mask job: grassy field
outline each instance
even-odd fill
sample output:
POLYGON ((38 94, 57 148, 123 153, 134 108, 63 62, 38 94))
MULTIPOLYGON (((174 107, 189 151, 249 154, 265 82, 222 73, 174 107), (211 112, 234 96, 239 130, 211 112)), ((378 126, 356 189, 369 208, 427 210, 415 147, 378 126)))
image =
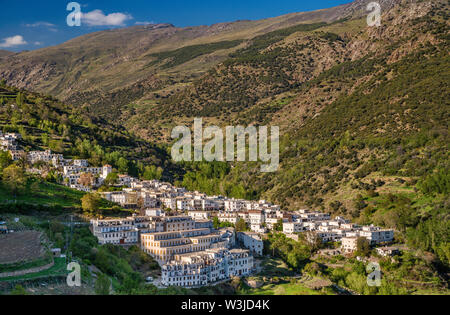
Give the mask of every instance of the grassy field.
POLYGON ((74 190, 61 185, 45 182, 31 181, 27 186, 24 193, 19 194, 14 197, 10 192, 4 190, 0 190, 0 204, 10 203, 15 202, 20 203, 35 204, 51 206, 59 206, 65 208, 81 208, 81 199, 85 193, 74 190))
POLYGON ((281 259, 272 257, 266 257, 257 260, 256 263, 258 264, 259 268, 258 276, 275 277, 295 276, 295 272, 286 265, 281 259))
POLYGON ((329 288, 318 290, 311 289, 308 285, 310 282, 314 282, 315 279, 308 277, 308 281, 304 281, 304 278, 289 267, 281 259, 272 257, 264 257, 260 259, 257 259, 256 263, 258 267, 258 273, 253 277, 248 278, 247 281, 255 280, 261 283, 265 283, 259 288, 252 288, 244 282, 241 286, 237 293, 243 295, 311 295, 334 294, 333 290, 329 288))
POLYGON ((286 283, 284 284, 269 284, 257 289, 249 288, 244 290, 242 294, 255 295, 314 295, 333 294, 333 291, 328 289, 323 290, 315 290, 311 289, 300 283, 286 283))
POLYGON ((48 277, 59 276, 67 274, 65 259, 66 258, 55 258, 55 262, 54 266, 46 270, 37 273, 33 273, 21 276, 12 277, 4 278, 0 278, 0 281, 9 281, 28 280, 40 278, 44 278, 48 277))

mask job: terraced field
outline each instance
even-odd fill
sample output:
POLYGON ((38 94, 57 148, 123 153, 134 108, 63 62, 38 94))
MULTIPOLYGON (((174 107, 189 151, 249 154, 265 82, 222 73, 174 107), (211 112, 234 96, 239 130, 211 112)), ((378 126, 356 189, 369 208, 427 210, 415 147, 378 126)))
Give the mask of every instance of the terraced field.
POLYGON ((37 231, 23 231, 0 236, 0 264, 11 264, 19 262, 36 260, 43 257, 45 253, 44 249, 41 245, 41 239, 42 233, 37 231))

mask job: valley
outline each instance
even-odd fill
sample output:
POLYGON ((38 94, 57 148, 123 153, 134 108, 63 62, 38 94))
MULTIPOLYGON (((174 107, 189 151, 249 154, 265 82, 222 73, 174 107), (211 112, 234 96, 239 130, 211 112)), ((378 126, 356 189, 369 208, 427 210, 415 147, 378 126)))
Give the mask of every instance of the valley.
POLYGON ((0 217, 16 214, 27 217, 27 228, 45 233, 50 240, 82 261, 83 272, 88 278, 86 293, 155 294, 349 294, 448 294, 450 209, 449 140, 448 124, 450 112, 449 2, 445 0, 425 1, 379 0, 382 10, 381 27, 368 27, 366 6, 369 1, 357 0, 351 3, 323 10, 290 14, 262 20, 244 20, 207 26, 181 27, 163 23, 117 28, 87 34, 56 46, 17 53, 0 50, 0 131, 4 134, 20 134, 19 148, 5 147, 0 153, 0 217), (231 276, 228 282, 202 288, 190 288, 145 286, 144 278, 149 275, 160 277, 161 271, 154 256, 146 255, 137 245, 126 248, 103 244, 86 228, 80 227, 74 232, 67 226, 51 226, 35 219, 42 216, 50 222, 67 222, 67 215, 75 215, 87 225, 91 219, 124 220, 145 210, 138 202, 122 203, 103 196, 126 194, 133 185, 118 185, 126 177, 138 183, 155 183, 155 199, 161 201, 159 185, 185 190, 193 198, 227 200, 251 204, 261 202, 279 207, 281 224, 267 228, 270 214, 255 232, 248 217, 247 228, 226 220, 222 212, 234 212, 231 208, 192 209, 160 203, 159 207, 173 216, 187 216, 189 211, 208 210, 215 227, 248 230, 261 234, 264 251, 257 259, 262 271, 249 274, 240 280, 231 276), (274 172, 261 172, 262 161, 175 161, 170 154, 176 140, 170 136, 176 126, 192 126, 200 116, 204 126, 279 127, 279 168, 274 172), (307 210, 313 213, 328 213, 333 219, 362 227, 377 226, 384 230, 395 231, 395 237, 384 245, 402 248, 401 254, 391 257, 380 256, 375 245, 368 250, 361 244, 350 254, 329 255, 323 252, 341 250, 341 241, 310 244, 305 232, 283 233, 283 223, 298 224, 299 210, 307 210), (33 163, 23 157, 31 152, 49 150, 71 161, 83 160, 93 169, 109 166, 117 178, 92 174, 98 185, 66 184, 63 164, 33 163), (365 263, 379 262, 385 277, 380 288, 367 287, 365 263), (111 290, 94 286, 100 276, 104 284, 111 280, 111 290))

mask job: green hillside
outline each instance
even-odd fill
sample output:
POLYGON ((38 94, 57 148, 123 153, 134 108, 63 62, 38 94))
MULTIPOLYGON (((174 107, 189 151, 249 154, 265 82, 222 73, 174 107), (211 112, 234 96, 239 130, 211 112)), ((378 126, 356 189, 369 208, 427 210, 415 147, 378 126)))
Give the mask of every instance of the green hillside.
MULTIPOLYGON (((56 47, 0 58, 0 78, 8 77, 8 83, 50 93, 52 97, 11 87, 3 80, 0 87, 0 129, 19 132, 25 137, 21 145, 27 149, 51 149, 72 158, 87 158, 92 165, 112 164, 118 171, 141 177, 161 166, 164 178, 188 189, 239 198, 268 200, 289 211, 306 208, 329 212, 362 224, 373 224, 396 229, 396 240, 420 254, 420 259, 404 253, 399 264, 383 261, 394 280, 442 283, 438 276, 448 274, 450 266, 450 188, 449 125, 450 111, 449 2, 445 0, 428 1, 383 1, 382 25, 377 28, 367 26, 366 18, 356 12, 364 11, 364 0, 320 12, 296 14, 260 21, 246 21, 203 27, 179 29, 169 25, 159 25, 152 29, 137 27, 90 34, 56 47), (192 125, 195 117, 202 117, 206 125, 267 125, 280 127, 280 167, 276 173, 260 173, 260 163, 189 162, 174 164, 169 155, 171 142, 170 131, 177 125, 192 125), (37 64, 46 73, 42 78, 33 76, 22 82, 23 72, 37 64), (11 65, 24 64, 24 71, 11 65), (65 99, 67 106, 55 98, 65 99)), ((357 261, 321 270, 337 283, 349 286, 364 282, 365 272, 357 261)), ((41 182, 40 191, 34 198, 41 204, 52 202, 62 206, 76 205, 78 195, 41 182)), ((282 283, 278 291, 304 290, 301 283, 282 283)), ((269 286, 250 293, 271 293, 277 286, 269 286)), ((94 259, 93 253, 86 253, 86 259, 94 259)), ((26 202, 29 196, 19 196, 26 202)))
MULTIPOLYGON (((210 72, 208 76, 197 81, 194 88, 186 90, 162 103, 161 108, 166 126, 172 121, 190 121, 188 116, 207 115, 206 120, 224 125, 241 123, 280 125, 282 129, 280 170, 272 174, 261 174, 256 163, 234 163, 233 167, 220 172, 205 166, 195 167, 185 176, 184 185, 189 188, 241 197, 265 198, 291 211, 304 206, 321 209, 367 224, 373 223, 394 228, 402 233, 401 237, 415 247, 434 252, 442 263, 448 266, 450 255, 448 240, 449 227, 448 211, 450 179, 448 122, 449 118, 450 75, 448 25, 448 6, 436 2, 420 17, 404 17, 399 9, 387 13, 385 18, 402 24, 400 31, 397 24, 387 25, 370 41, 370 45, 360 58, 349 59, 346 52, 337 52, 339 48, 351 47, 363 37, 370 36, 371 30, 355 31, 358 25, 357 21, 345 21, 335 26, 321 26, 312 34, 297 33, 267 46, 255 41, 255 48, 250 47, 210 72), (321 56, 320 51, 332 43, 334 51, 343 58, 308 80, 296 83, 291 67, 305 49, 303 45, 291 44, 306 39, 309 45, 316 44, 309 56, 321 56), (353 30, 357 37, 353 40, 343 33, 331 36, 328 29, 353 30), (272 77, 258 77, 257 73, 270 73, 272 77), (176 113, 174 119, 168 116, 172 110, 176 113)), ((415 4, 416 8, 423 8, 421 4, 415 4)))
POLYGON ((26 151, 33 150, 42 150, 49 149, 57 153, 63 154, 65 158, 76 158, 87 159, 94 166, 100 166, 107 163, 112 165, 121 172, 137 176, 143 173, 146 165, 164 166, 169 161, 164 147, 151 144, 132 135, 123 128, 115 127, 100 119, 92 119, 88 112, 74 109, 52 97, 7 86, 4 80, 0 83, 0 129, 4 132, 19 132, 23 138, 20 144, 26 151))

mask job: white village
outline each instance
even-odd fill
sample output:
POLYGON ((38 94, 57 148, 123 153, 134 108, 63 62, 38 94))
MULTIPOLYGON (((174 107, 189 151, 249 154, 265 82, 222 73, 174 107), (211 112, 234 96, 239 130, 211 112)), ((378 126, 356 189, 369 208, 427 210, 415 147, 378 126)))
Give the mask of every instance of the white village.
MULTIPOLYGON (((394 241, 394 230, 381 228, 374 226, 359 226, 342 217, 331 218, 330 214, 308 209, 285 211, 278 206, 264 200, 254 201, 207 195, 197 191, 193 192, 158 180, 140 180, 125 174, 119 174, 113 191, 98 193, 105 199, 127 209, 135 210, 135 214, 126 218, 95 219, 91 221, 91 230, 101 244, 110 244, 126 246, 137 245, 160 264, 162 272, 161 285, 166 286, 177 286, 191 288, 206 286, 229 280, 233 277, 248 276, 256 270, 254 258, 263 256, 264 244, 263 239, 264 235, 274 230, 284 233, 287 237, 298 240, 300 234, 304 234, 308 241, 328 243, 333 242, 342 243, 338 253, 347 254, 356 251, 358 238, 364 237, 372 246, 378 246, 377 251, 382 255, 389 255, 393 252, 390 247, 382 247, 394 241), (235 226, 240 221, 245 222, 248 230, 236 232, 235 226), (227 226, 222 228, 213 225, 213 220, 227 226)), ((55 154, 50 151, 33 151, 26 153, 21 148, 17 141, 21 139, 20 134, 0 134, 1 149, 10 152, 12 159, 17 160, 24 158, 32 165, 41 164, 51 165, 62 178, 62 184, 79 191, 90 192, 99 188, 113 171, 113 166, 91 167, 87 160, 78 160, 66 159, 60 154, 55 154), (89 177, 89 187, 79 179, 89 177)), ((38 174, 42 171, 38 168, 30 168, 28 172, 38 174)))

